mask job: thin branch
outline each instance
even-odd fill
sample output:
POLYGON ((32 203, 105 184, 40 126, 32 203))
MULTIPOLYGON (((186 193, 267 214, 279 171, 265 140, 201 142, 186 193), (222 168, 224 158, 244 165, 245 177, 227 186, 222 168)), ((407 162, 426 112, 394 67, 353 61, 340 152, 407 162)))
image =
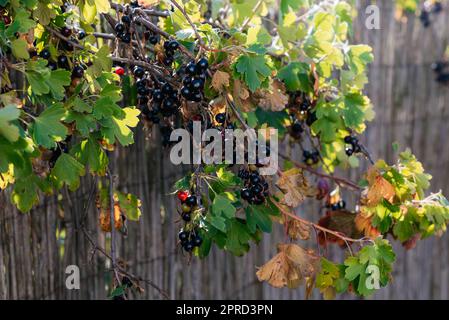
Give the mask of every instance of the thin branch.
POLYGON ((170 0, 171 3, 177 8, 178 8, 186 19, 189 24, 192 28, 199 43, 201 47, 205 47, 205 45, 204 41, 200 35, 195 25, 190 18, 190 16, 186 13, 185 8, 181 6, 174 0, 170 0))
POLYGON ((245 29, 248 24, 254 16, 257 11, 264 1, 265 0, 259 0, 256 4, 252 10, 252 11, 249 16, 245 19, 240 29, 241 30, 245 29))
POLYGON ((110 252, 112 265, 117 282, 120 284, 120 279, 118 276, 117 270, 116 247, 116 240, 117 234, 116 236, 115 221, 115 211, 114 188, 114 177, 111 172, 109 167, 107 170, 109 181, 109 200, 110 214, 111 236, 111 254, 110 252))
POLYGON ((279 209, 283 214, 289 216, 289 217, 298 221, 306 225, 317 229, 325 233, 331 234, 340 239, 341 239, 346 242, 351 243, 357 243, 372 242, 372 240, 371 239, 363 238, 357 239, 351 238, 346 236, 340 232, 334 231, 326 228, 307 220, 303 219, 288 211, 283 208, 281 204, 276 201, 272 199, 273 202, 279 209))
MULTIPOLYGON (((136 10, 138 9, 144 11, 145 13, 146 14, 150 16, 165 17, 169 17, 170 15, 169 11, 167 10, 161 11, 153 9, 149 9, 133 8, 128 8, 131 9, 131 12, 136 10)), ((111 2, 111 8, 117 11, 124 12, 126 8, 123 5, 111 2)))

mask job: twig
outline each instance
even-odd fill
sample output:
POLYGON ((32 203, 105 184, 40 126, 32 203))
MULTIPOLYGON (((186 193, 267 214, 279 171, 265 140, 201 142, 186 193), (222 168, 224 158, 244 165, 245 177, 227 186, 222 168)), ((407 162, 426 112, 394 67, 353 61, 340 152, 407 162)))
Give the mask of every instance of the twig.
MULTIPOLYGON (((131 12, 136 10, 138 9, 144 11, 145 13, 146 14, 150 16, 165 17, 169 17, 170 15, 169 11, 167 10, 163 11, 159 11, 154 9, 148 9, 134 8, 130 8, 131 10, 131 12)), ((126 7, 120 4, 114 3, 111 2, 110 4, 112 9, 116 10, 117 11, 124 12, 126 7)))
POLYGON ((302 169, 307 171, 314 175, 318 176, 319 177, 324 178, 337 182, 343 186, 346 186, 350 188, 355 190, 360 191, 363 189, 354 182, 344 178, 319 172, 306 165, 291 159, 287 156, 281 153, 279 153, 279 157, 289 161, 295 166, 302 169))
POLYGON ((249 16, 245 19, 240 29, 241 30, 245 29, 248 24, 254 16, 257 11, 264 1, 265 0, 259 0, 256 4, 252 10, 252 11, 249 16))
POLYGON ((273 202, 279 209, 283 214, 289 216, 289 217, 298 221, 308 226, 310 226, 319 230, 325 233, 328 233, 333 235, 346 242, 351 243, 357 243, 372 242, 372 240, 370 239, 364 238, 356 239, 348 237, 339 232, 328 229, 312 222, 301 218, 290 212, 286 210, 276 201, 272 199, 273 202))

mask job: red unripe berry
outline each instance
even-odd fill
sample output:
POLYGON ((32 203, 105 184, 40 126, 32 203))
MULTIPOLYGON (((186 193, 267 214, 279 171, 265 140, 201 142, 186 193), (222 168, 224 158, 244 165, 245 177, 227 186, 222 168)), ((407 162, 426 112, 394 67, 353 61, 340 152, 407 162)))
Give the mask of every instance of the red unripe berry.
POLYGON ((178 199, 183 202, 188 198, 189 194, 185 191, 179 191, 177 194, 178 199))
POLYGON ((116 67, 114 71, 117 75, 121 76, 124 75, 125 71, 124 68, 120 67, 116 67))

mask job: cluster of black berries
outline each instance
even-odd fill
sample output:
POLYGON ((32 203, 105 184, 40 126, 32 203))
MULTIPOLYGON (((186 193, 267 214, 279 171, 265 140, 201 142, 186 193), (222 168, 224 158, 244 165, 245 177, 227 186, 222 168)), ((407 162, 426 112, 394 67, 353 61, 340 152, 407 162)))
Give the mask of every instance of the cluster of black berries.
POLYGON ((340 199, 338 202, 330 204, 331 203, 327 203, 326 206, 326 207, 332 209, 330 210, 335 211, 342 210, 346 208, 346 204, 344 200, 340 199))
POLYGON ((290 97, 289 102, 287 108, 289 112, 290 117, 292 124, 289 129, 290 135, 295 139, 300 139, 301 135, 304 131, 304 124, 309 126, 316 121, 316 115, 313 110, 311 101, 309 97, 304 92, 297 92, 290 93, 290 97))
POLYGON ((420 18, 421 23, 422 23, 425 28, 429 27, 431 23, 431 15, 440 13, 443 9, 443 4, 439 1, 435 1, 434 3, 430 4, 426 2, 424 6, 421 11, 420 18))
POLYGON ((194 195, 190 195, 188 192, 184 191, 179 191, 177 195, 179 200, 181 201, 181 206, 182 212, 181 216, 184 221, 189 222, 191 221, 191 214, 194 209, 197 205, 197 197, 194 195))
POLYGON ((308 165, 313 165, 317 164, 320 160, 319 152, 317 151, 312 151, 304 150, 303 153, 303 161, 308 165))
POLYGON ((349 135, 344 138, 344 142, 348 145, 350 145, 345 148, 345 152, 347 156, 350 156, 354 154, 359 153, 362 151, 358 140, 357 137, 349 135))
POLYGON ((198 62, 192 61, 188 63, 185 67, 183 71, 184 72, 183 85, 181 89, 181 94, 186 100, 196 102, 201 102, 203 95, 202 90, 203 92, 205 82, 207 75, 208 62, 206 58, 201 58, 198 62))
POLYGON ((259 205, 263 204, 265 202, 265 198, 269 195, 269 185, 262 176, 259 175, 257 168, 252 168, 255 169, 250 171, 243 169, 239 170, 238 175, 244 182, 244 188, 240 191, 241 198, 249 202, 250 204, 259 205))
POLYGON ((169 40, 164 42, 164 51, 165 53, 163 61, 164 65, 169 66, 170 66, 173 64, 174 60, 174 55, 176 51, 179 47, 179 43, 175 40, 169 40))
POLYGON ((436 79, 435 80, 440 83, 445 84, 449 83, 449 72, 447 69, 449 66, 449 62, 445 61, 438 61, 434 63, 433 63, 431 67, 433 71, 434 71, 436 75, 436 79))
POLYGON ((126 43, 130 43, 131 41, 131 32, 130 34, 129 29, 131 22, 131 17, 128 15, 123 15, 121 18, 121 22, 116 23, 114 27, 114 29, 118 38, 123 42, 126 43))
POLYGON ((187 231, 181 230, 178 235, 178 237, 184 250, 187 252, 191 252, 195 247, 200 247, 203 241, 202 238, 199 233, 196 229, 192 231, 187 231))
MULTIPOLYGON (((40 57, 47 60, 48 62, 47 67, 51 70, 55 70, 58 68, 69 70, 70 66, 68 57, 64 54, 59 55, 56 59, 56 61, 54 61, 51 57, 50 51, 48 49, 44 48, 39 54, 40 57)), ((84 74, 84 70, 88 67, 86 65, 82 64, 76 64, 72 69, 72 79, 77 78, 82 78, 84 74)), ((36 51, 33 51, 32 56, 36 55, 36 51)))

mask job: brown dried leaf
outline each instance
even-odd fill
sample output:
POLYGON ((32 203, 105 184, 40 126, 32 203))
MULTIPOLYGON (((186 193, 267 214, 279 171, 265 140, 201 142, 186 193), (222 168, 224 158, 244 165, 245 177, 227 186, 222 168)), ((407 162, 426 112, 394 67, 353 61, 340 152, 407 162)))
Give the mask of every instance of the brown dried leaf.
POLYGON ((314 197, 316 194, 316 189, 310 186, 301 169, 297 168, 293 168, 282 173, 277 184, 284 193, 284 197, 280 202, 290 207, 296 207, 304 201, 306 197, 314 197))
POLYGON ((259 281, 266 281, 274 287, 279 288, 287 286, 290 288, 296 288, 308 278, 313 277, 318 269, 320 260, 319 256, 315 255, 313 251, 305 249, 295 244, 278 244, 278 251, 279 253, 259 269, 256 274, 259 281))
POLYGON ((358 231, 363 233, 366 237, 373 239, 377 238, 381 233, 372 225, 372 215, 367 214, 363 212, 363 208, 362 206, 362 210, 355 218, 355 225, 358 231))
POLYGON ((393 199, 396 194, 394 186, 384 178, 380 174, 378 171, 374 172, 370 169, 367 175, 367 179, 369 183, 369 185, 366 196, 366 202, 367 206, 375 206, 380 203, 384 199, 390 202, 393 202, 393 199))
MULTIPOLYGON (((337 210, 335 211, 328 211, 324 217, 319 220, 318 225, 327 229, 338 232, 342 235, 352 238, 359 238, 362 236, 361 232, 357 229, 355 224, 356 214, 350 211, 346 210, 337 210)), ((332 234, 319 231, 318 236, 318 240, 320 245, 325 246, 329 242, 336 243, 342 247, 346 247, 347 243, 342 239, 332 234)))
POLYGON ((302 240, 306 240, 310 238, 310 226, 298 220, 293 220, 293 219, 288 222, 288 234, 291 239, 296 240, 300 239, 302 240))
MULTIPOLYGON (((100 215, 99 219, 100 227, 103 232, 111 232, 110 214, 110 210, 106 209, 100 208, 100 215)), ((120 208, 117 202, 114 206, 114 225, 117 230, 121 230, 123 226, 123 220, 120 208)))
POLYGON ((276 111, 280 111, 284 110, 289 101, 289 97, 285 92, 285 87, 283 83, 275 79, 271 84, 270 89, 266 89, 258 90, 257 93, 259 100, 258 102, 260 107, 266 110, 276 111))
POLYGON ((217 70, 214 74, 212 78, 212 82, 211 83, 213 88, 219 92, 223 90, 224 88, 229 87, 229 85, 230 75, 226 72, 222 72, 224 71, 217 70))
POLYGON ((240 80, 236 79, 234 79, 233 90, 233 97, 232 97, 237 107, 239 107, 241 111, 245 112, 249 112, 254 110, 255 107, 250 98, 250 94, 247 88, 240 80))

